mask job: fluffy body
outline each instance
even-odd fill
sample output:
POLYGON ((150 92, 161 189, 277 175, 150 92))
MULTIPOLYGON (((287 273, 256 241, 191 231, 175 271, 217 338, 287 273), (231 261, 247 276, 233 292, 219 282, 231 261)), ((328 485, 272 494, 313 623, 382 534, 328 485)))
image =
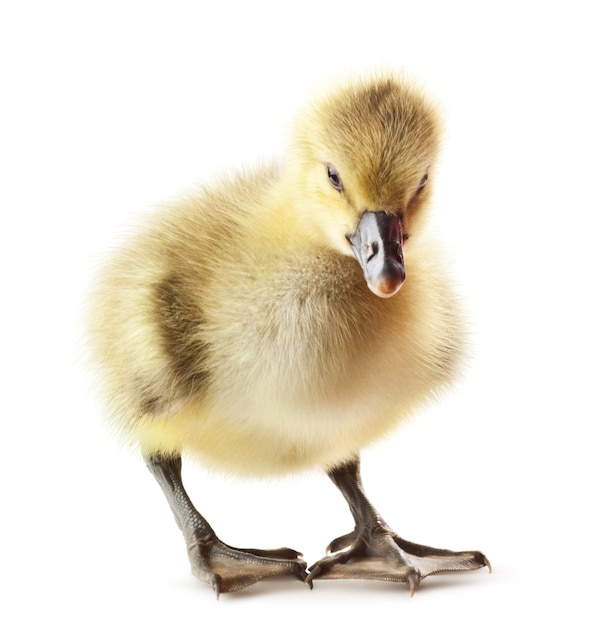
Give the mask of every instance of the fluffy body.
POLYGON ((244 475, 280 474, 316 466, 329 469, 356 457, 363 447, 384 435, 453 380, 460 360, 463 334, 458 307, 437 248, 423 228, 431 189, 420 184, 436 157, 439 130, 438 117, 421 93, 397 78, 382 77, 356 82, 317 98, 298 118, 286 159, 279 165, 238 174, 144 218, 140 232, 115 253, 97 278, 90 311, 90 345, 111 416, 124 434, 139 444, 145 454, 188 454, 215 468, 244 475), (399 212, 404 224, 406 282, 393 298, 379 298, 370 291, 347 243, 361 213, 366 210, 399 212), (326 164, 334 164, 344 183, 344 193, 337 190, 327 181, 326 164))

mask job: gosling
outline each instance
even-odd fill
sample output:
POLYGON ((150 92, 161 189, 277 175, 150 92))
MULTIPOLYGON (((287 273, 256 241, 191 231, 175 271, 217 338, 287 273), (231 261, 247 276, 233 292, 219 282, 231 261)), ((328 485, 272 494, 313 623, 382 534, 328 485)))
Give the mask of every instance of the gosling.
POLYGON ((310 585, 317 578, 360 578, 402 582, 413 592, 428 574, 490 567, 481 551, 454 552, 411 543, 392 531, 366 497, 360 477, 360 452, 434 397, 454 379, 463 351, 463 331, 454 297, 436 249, 424 232, 441 124, 435 108, 415 86, 399 76, 381 75, 336 86, 318 97, 298 115, 284 162, 234 176, 146 217, 138 234, 114 254, 96 278, 89 315, 89 344, 112 422, 131 442, 137 444, 166 497, 185 538, 192 572, 219 593, 239 590, 267 577, 289 574, 310 585), (326 556, 307 569, 300 552, 286 548, 269 550, 237 549, 223 542, 192 503, 182 483, 181 466, 184 455, 203 461, 208 467, 247 476, 280 475, 315 467, 322 467, 347 500, 356 526, 352 532, 331 541, 326 556))

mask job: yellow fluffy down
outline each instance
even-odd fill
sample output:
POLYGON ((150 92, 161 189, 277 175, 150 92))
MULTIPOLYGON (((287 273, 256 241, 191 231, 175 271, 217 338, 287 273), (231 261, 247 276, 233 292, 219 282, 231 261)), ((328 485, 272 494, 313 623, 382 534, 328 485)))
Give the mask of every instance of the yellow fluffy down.
POLYGON ((420 92, 398 77, 384 76, 340 86, 320 96, 300 114, 284 162, 251 172, 237 173, 189 198, 145 216, 136 235, 114 253, 95 280, 88 315, 88 336, 91 355, 112 420, 122 433, 142 447, 144 454, 185 452, 216 468, 247 475, 279 474, 314 466, 330 468, 356 455, 360 449, 387 432, 452 380, 460 360, 462 337, 456 300, 450 289, 437 248, 423 229, 438 144, 439 124, 436 114, 420 92), (393 211, 401 216, 407 238, 404 245, 406 283, 393 298, 381 299, 370 291, 347 242, 363 211, 393 211), (326 172, 333 163, 345 186, 341 192, 333 187, 326 172), (430 183, 424 188, 421 180, 430 172, 430 183))

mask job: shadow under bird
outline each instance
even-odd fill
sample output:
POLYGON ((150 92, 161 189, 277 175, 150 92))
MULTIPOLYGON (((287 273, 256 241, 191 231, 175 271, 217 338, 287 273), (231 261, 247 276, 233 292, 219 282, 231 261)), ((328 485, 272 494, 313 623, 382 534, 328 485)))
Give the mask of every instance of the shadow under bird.
POLYGON ((365 496, 360 476, 359 452, 433 398, 454 379, 463 351, 463 328, 443 263, 425 225, 440 134, 437 111, 416 87, 401 77, 385 74, 349 81, 319 95, 298 116, 282 163, 237 174, 144 218, 141 230, 114 253, 96 278, 89 310, 89 345, 112 422, 131 441, 138 444, 149 468, 163 490, 185 539, 193 574, 213 587, 216 593, 236 591, 267 577, 289 574, 309 584, 321 578, 365 578, 406 583, 413 593, 423 577, 437 573, 477 569, 490 564, 481 552, 436 549, 407 541, 391 529, 365 496), (325 556, 307 569, 300 553, 290 549, 238 549, 223 542, 192 503, 181 481, 182 455, 202 460, 208 467, 247 476, 280 475, 320 466, 329 476, 348 503, 355 523, 353 531, 332 541, 325 556))

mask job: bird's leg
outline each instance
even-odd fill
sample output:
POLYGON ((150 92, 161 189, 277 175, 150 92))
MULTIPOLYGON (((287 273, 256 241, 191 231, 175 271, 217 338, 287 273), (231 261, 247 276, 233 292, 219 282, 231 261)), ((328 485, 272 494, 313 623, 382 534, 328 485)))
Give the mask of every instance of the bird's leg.
POLYGON ((347 578, 374 579, 408 584, 412 595, 422 579, 431 574, 478 569, 490 565, 486 557, 479 551, 458 552, 428 547, 404 540, 391 530, 368 500, 363 490, 358 459, 329 471, 328 475, 340 490, 348 503, 355 521, 355 531, 334 540, 327 548, 328 555, 309 568, 308 584, 315 578, 347 578))
POLYGON ((177 523, 184 535, 193 573, 196 577, 212 586, 216 593, 237 591, 267 577, 291 574, 303 582, 306 578, 306 563, 302 560, 299 552, 286 548, 271 550, 239 549, 231 547, 219 540, 211 526, 193 505, 184 488, 181 476, 181 456, 151 456, 145 459, 148 467, 162 488, 173 512, 177 523))

